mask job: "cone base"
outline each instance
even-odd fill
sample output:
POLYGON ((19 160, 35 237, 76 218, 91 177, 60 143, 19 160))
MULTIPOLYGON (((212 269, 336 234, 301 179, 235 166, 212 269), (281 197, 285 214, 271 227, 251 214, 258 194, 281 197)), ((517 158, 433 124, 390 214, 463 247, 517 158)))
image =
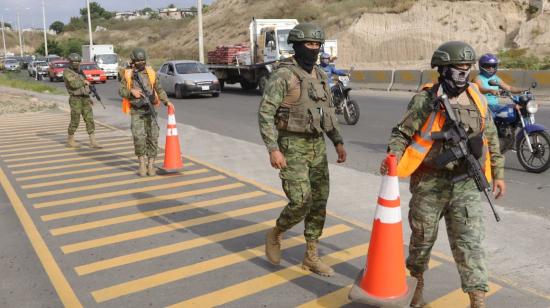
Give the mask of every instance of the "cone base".
POLYGON ((356 303, 366 304, 381 307, 395 308, 400 307, 401 308, 409 307, 416 288, 417 283, 417 279, 413 277, 407 276, 406 281, 408 288, 407 293, 399 297, 391 298, 382 298, 371 295, 366 292, 359 286, 362 278, 364 270, 359 273, 359 274, 348 296, 349 300, 356 303))
POLYGON ((157 170, 157 174, 159 175, 163 175, 177 173, 182 172, 184 168, 183 167, 174 169, 168 169, 163 167, 159 167, 157 170))

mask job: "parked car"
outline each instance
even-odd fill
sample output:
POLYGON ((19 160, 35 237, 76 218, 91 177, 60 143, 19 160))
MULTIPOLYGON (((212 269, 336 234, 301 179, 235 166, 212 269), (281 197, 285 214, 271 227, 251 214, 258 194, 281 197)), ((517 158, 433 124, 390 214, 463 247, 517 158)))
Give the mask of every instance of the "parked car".
POLYGON ((105 72, 101 69, 99 67, 96 63, 92 62, 84 62, 80 64, 80 69, 83 73, 88 81, 95 83, 100 82, 105 83, 107 79, 105 72))
POLYGON ((48 64, 44 61, 32 61, 28 66, 27 70, 30 77, 41 77, 36 79, 40 79, 48 74, 48 68, 49 68, 48 64))
POLYGON ((215 75, 211 73, 207 67, 199 62, 191 60, 175 60, 173 61, 169 61, 163 64, 158 72, 159 81, 164 90, 169 94, 173 94, 176 98, 180 98, 196 94, 210 94, 214 97, 219 97, 221 90, 219 81, 215 75))
POLYGON ((4 60, 4 62, 3 67, 4 71, 20 71, 21 68, 18 60, 13 58, 8 58, 4 60))
POLYGON ((55 60, 49 63, 49 65, 48 74, 50 82, 57 81, 62 81, 63 79, 63 72, 66 67, 69 67, 70 62, 66 60, 55 60))

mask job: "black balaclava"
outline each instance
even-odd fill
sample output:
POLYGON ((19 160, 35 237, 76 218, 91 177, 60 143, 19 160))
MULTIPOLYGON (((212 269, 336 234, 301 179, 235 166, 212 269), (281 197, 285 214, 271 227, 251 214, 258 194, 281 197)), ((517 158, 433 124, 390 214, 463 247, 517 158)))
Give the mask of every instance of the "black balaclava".
POLYGON ((438 68, 439 76, 439 84, 441 84, 445 93, 451 97, 457 97, 468 88, 469 77, 471 68, 465 70, 461 69, 451 66, 443 66, 438 68))
POLYGON ((313 67, 317 61, 320 50, 319 48, 315 49, 311 49, 306 47, 303 42, 298 43, 294 43, 293 46, 295 53, 294 57, 300 66, 309 73, 312 73, 313 67))

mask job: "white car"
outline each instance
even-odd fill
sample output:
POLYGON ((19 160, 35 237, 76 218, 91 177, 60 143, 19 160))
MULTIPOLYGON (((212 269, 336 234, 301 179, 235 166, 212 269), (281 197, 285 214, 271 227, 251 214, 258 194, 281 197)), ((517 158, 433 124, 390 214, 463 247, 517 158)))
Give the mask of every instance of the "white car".
POLYGON ((28 65, 27 70, 30 77, 35 77, 35 78, 39 76, 43 77, 47 75, 48 73, 48 65, 46 61, 42 61, 41 60, 37 61, 33 61, 28 65))

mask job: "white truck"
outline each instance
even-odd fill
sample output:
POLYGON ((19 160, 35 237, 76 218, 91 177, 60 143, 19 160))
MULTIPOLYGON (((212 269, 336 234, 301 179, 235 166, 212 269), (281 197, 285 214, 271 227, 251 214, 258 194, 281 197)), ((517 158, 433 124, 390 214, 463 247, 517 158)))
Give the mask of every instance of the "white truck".
POLYGON ((220 81, 220 85, 239 83, 243 89, 254 89, 259 86, 260 91, 263 91, 269 75, 278 61, 292 56, 294 52, 291 44, 286 43, 290 30, 295 27, 299 22, 295 19, 255 19, 254 17, 249 26, 250 44, 250 63, 245 62, 237 64, 208 64, 209 69, 215 74, 220 81))
POLYGON ((107 78, 111 78, 116 79, 118 75, 119 66, 118 65, 118 55, 114 51, 113 45, 107 44, 102 45, 92 45, 90 49, 90 45, 82 45, 82 50, 83 62, 95 62, 106 74, 107 78))

